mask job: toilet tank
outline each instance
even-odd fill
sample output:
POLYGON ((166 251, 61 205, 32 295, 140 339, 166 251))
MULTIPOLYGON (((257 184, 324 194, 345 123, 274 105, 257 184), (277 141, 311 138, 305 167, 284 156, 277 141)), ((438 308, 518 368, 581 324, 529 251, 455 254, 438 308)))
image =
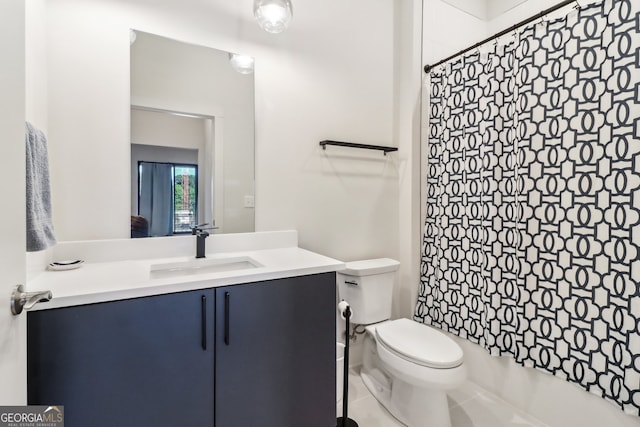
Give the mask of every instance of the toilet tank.
POLYGON ((351 307, 352 313, 351 322, 355 324, 369 324, 383 321, 391 318, 392 298, 395 274, 400 264, 398 261, 387 258, 379 258, 345 263, 345 269, 338 272, 337 277, 339 297, 348 302, 351 307))

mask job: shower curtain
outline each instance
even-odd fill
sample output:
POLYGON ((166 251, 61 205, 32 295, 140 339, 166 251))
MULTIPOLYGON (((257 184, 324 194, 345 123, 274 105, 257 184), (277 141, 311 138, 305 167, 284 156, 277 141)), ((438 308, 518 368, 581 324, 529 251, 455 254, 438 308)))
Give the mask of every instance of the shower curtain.
POLYGON ((640 2, 635 0, 605 0, 576 10, 566 17, 523 28, 512 39, 463 56, 430 72, 430 89, 426 216, 422 246, 421 281, 415 319, 463 337, 486 348, 494 356, 510 356, 524 366, 538 368, 574 383, 620 406, 626 412, 640 416, 640 2))
POLYGON ((140 215, 147 219, 148 225, 149 237, 154 237, 169 236, 173 234, 174 220, 174 188, 173 177, 174 168, 173 164, 150 162, 140 162, 139 205, 138 211, 140 215))

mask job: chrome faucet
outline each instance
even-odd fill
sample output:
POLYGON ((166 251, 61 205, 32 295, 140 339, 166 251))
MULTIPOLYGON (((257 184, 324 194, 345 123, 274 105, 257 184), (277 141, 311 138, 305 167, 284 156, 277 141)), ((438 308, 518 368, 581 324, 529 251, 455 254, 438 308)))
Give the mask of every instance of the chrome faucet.
POLYGON ((205 230, 217 229, 219 227, 214 227, 202 228, 205 226, 210 224, 206 223, 200 224, 195 226, 191 228, 192 234, 196 236, 197 239, 196 244, 196 258, 204 258, 206 253, 205 246, 205 240, 210 234, 205 230))

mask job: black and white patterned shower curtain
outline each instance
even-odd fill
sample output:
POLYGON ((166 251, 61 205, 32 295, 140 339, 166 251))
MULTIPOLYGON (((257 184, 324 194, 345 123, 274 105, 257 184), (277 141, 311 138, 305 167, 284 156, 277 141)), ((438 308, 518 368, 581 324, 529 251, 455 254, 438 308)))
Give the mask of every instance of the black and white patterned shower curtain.
POLYGON ((492 355, 510 355, 520 364, 545 370, 618 404, 625 412, 640 415, 640 0, 606 0, 581 8, 562 19, 524 28, 511 41, 463 56, 430 73, 429 138, 426 217, 422 249, 422 277, 415 319, 453 333, 484 346, 492 355))

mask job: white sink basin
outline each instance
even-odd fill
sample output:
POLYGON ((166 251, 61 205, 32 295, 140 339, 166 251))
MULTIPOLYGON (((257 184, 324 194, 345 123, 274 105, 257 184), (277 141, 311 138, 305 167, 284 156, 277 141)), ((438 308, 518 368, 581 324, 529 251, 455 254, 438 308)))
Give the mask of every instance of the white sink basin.
POLYGON ((261 267, 263 266, 251 258, 246 256, 229 258, 219 259, 196 259, 189 261, 172 263, 154 264, 150 266, 150 276, 152 279, 157 278, 166 278, 215 273, 249 269, 261 267))

